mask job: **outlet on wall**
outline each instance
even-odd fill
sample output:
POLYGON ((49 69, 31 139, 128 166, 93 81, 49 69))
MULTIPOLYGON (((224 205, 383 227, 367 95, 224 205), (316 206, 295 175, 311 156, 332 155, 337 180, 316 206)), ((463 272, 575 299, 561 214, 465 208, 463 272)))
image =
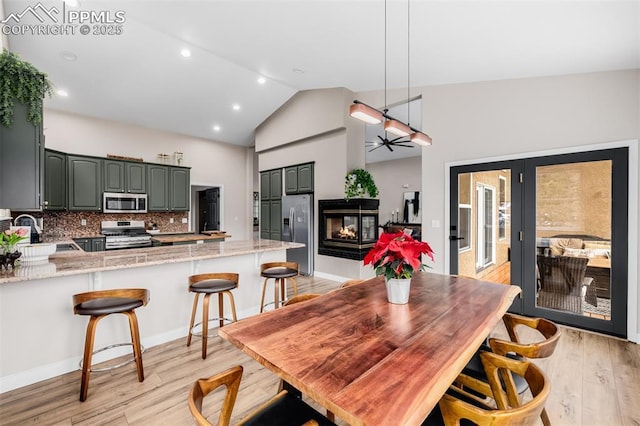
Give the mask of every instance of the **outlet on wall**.
POLYGON ((86 219, 81 219, 81 226, 86 226, 87 222, 86 223, 86 219))
POLYGON ((173 224, 174 222, 174 218, 170 218, 169 221, 170 224, 173 224))
POLYGON ((182 217, 181 222, 184 224, 188 223, 188 219, 187 218, 183 218, 182 217))

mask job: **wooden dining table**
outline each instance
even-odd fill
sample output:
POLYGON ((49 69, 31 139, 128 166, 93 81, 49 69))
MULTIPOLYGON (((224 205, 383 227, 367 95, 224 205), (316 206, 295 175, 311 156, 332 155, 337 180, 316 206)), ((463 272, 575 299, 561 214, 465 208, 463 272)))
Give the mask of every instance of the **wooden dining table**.
POLYGON ((383 277, 377 277, 352 286, 332 291, 314 299, 247 318, 219 329, 219 335, 228 340, 268 369, 351 425, 420 425, 510 306, 520 291, 519 287, 493 283, 457 276, 420 272, 413 275, 408 305, 399 305, 388 303, 383 277))

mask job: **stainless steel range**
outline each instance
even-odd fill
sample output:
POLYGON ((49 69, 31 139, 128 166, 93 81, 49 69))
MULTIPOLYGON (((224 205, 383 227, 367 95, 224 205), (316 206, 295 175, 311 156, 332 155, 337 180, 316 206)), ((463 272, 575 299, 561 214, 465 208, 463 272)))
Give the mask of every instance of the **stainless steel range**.
POLYGON ((101 221, 101 232, 106 238, 106 242, 105 246, 106 250, 129 248, 149 247, 152 245, 151 236, 146 232, 144 221, 136 220, 130 221, 101 221))

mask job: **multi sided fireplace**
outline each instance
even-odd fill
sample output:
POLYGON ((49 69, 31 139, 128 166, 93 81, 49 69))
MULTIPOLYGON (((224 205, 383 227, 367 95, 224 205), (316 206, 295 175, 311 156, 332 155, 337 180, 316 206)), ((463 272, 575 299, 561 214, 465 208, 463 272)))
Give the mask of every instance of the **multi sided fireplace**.
POLYGON ((378 237, 378 214, 379 200, 373 199, 352 199, 348 201, 344 199, 334 199, 332 200, 319 200, 319 237, 318 254, 357 260, 363 260, 368 251, 373 247, 378 237))

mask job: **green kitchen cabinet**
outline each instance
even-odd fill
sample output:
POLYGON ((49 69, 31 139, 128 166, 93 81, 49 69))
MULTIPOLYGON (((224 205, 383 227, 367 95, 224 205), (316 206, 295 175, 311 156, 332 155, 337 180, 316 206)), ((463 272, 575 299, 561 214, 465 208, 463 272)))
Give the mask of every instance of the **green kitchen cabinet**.
POLYGON ((269 224, 270 222, 269 231, 269 239, 274 240, 281 240, 281 229, 282 205, 280 200, 272 200, 270 203, 270 213, 269 224))
POLYGON ((74 238, 73 240, 83 251, 88 252, 94 252, 105 251, 105 246, 106 242, 105 237, 89 237, 85 238, 74 238))
POLYGON ((175 211, 189 211, 190 187, 190 170, 186 168, 170 167, 170 210, 175 211))
POLYGON ((146 181, 147 175, 146 171, 147 165, 142 163, 125 162, 125 176, 126 192, 133 193, 143 194, 147 192, 146 181))
POLYGON ((147 165, 148 207, 148 211, 169 211, 170 206, 169 199, 169 179, 170 175, 168 166, 152 164, 147 165))
POLYGON ((67 210, 67 154, 51 150, 45 150, 45 177, 44 181, 45 187, 45 194, 43 209, 51 211, 67 210))
POLYGON ((292 166, 285 168, 285 193, 289 195, 297 194, 312 193, 314 190, 314 173, 313 162, 294 166, 292 166))
POLYGON ((270 239, 270 211, 271 201, 267 200, 265 201, 261 201, 260 216, 260 238, 265 239, 270 239))
POLYGON ((264 171, 260 173, 261 204, 260 219, 260 238, 277 240, 281 240, 281 220, 282 174, 282 169, 273 169, 275 170, 264 171))
POLYGON ((27 121, 28 109, 26 105, 16 102, 13 108, 13 123, 10 128, 0 124, 0 207, 26 211, 41 210, 43 202, 42 191, 44 187, 44 136, 42 132, 42 124, 34 125, 27 121))
POLYGON ((104 192, 127 193, 146 193, 146 165, 142 163, 137 163, 108 159, 104 161, 104 192))
POLYGON ((93 157, 88 157, 72 155, 67 155, 68 187, 68 209, 71 211, 100 211, 102 207, 102 193, 103 189, 102 178, 102 159, 93 157))
POLYGON ((270 198, 270 174, 267 170, 266 172, 261 172, 260 175, 260 199, 263 200, 269 200, 270 198))
POLYGON ((104 192, 114 192, 120 193, 125 192, 125 164, 123 161, 113 160, 104 160, 103 166, 104 172, 104 192))

